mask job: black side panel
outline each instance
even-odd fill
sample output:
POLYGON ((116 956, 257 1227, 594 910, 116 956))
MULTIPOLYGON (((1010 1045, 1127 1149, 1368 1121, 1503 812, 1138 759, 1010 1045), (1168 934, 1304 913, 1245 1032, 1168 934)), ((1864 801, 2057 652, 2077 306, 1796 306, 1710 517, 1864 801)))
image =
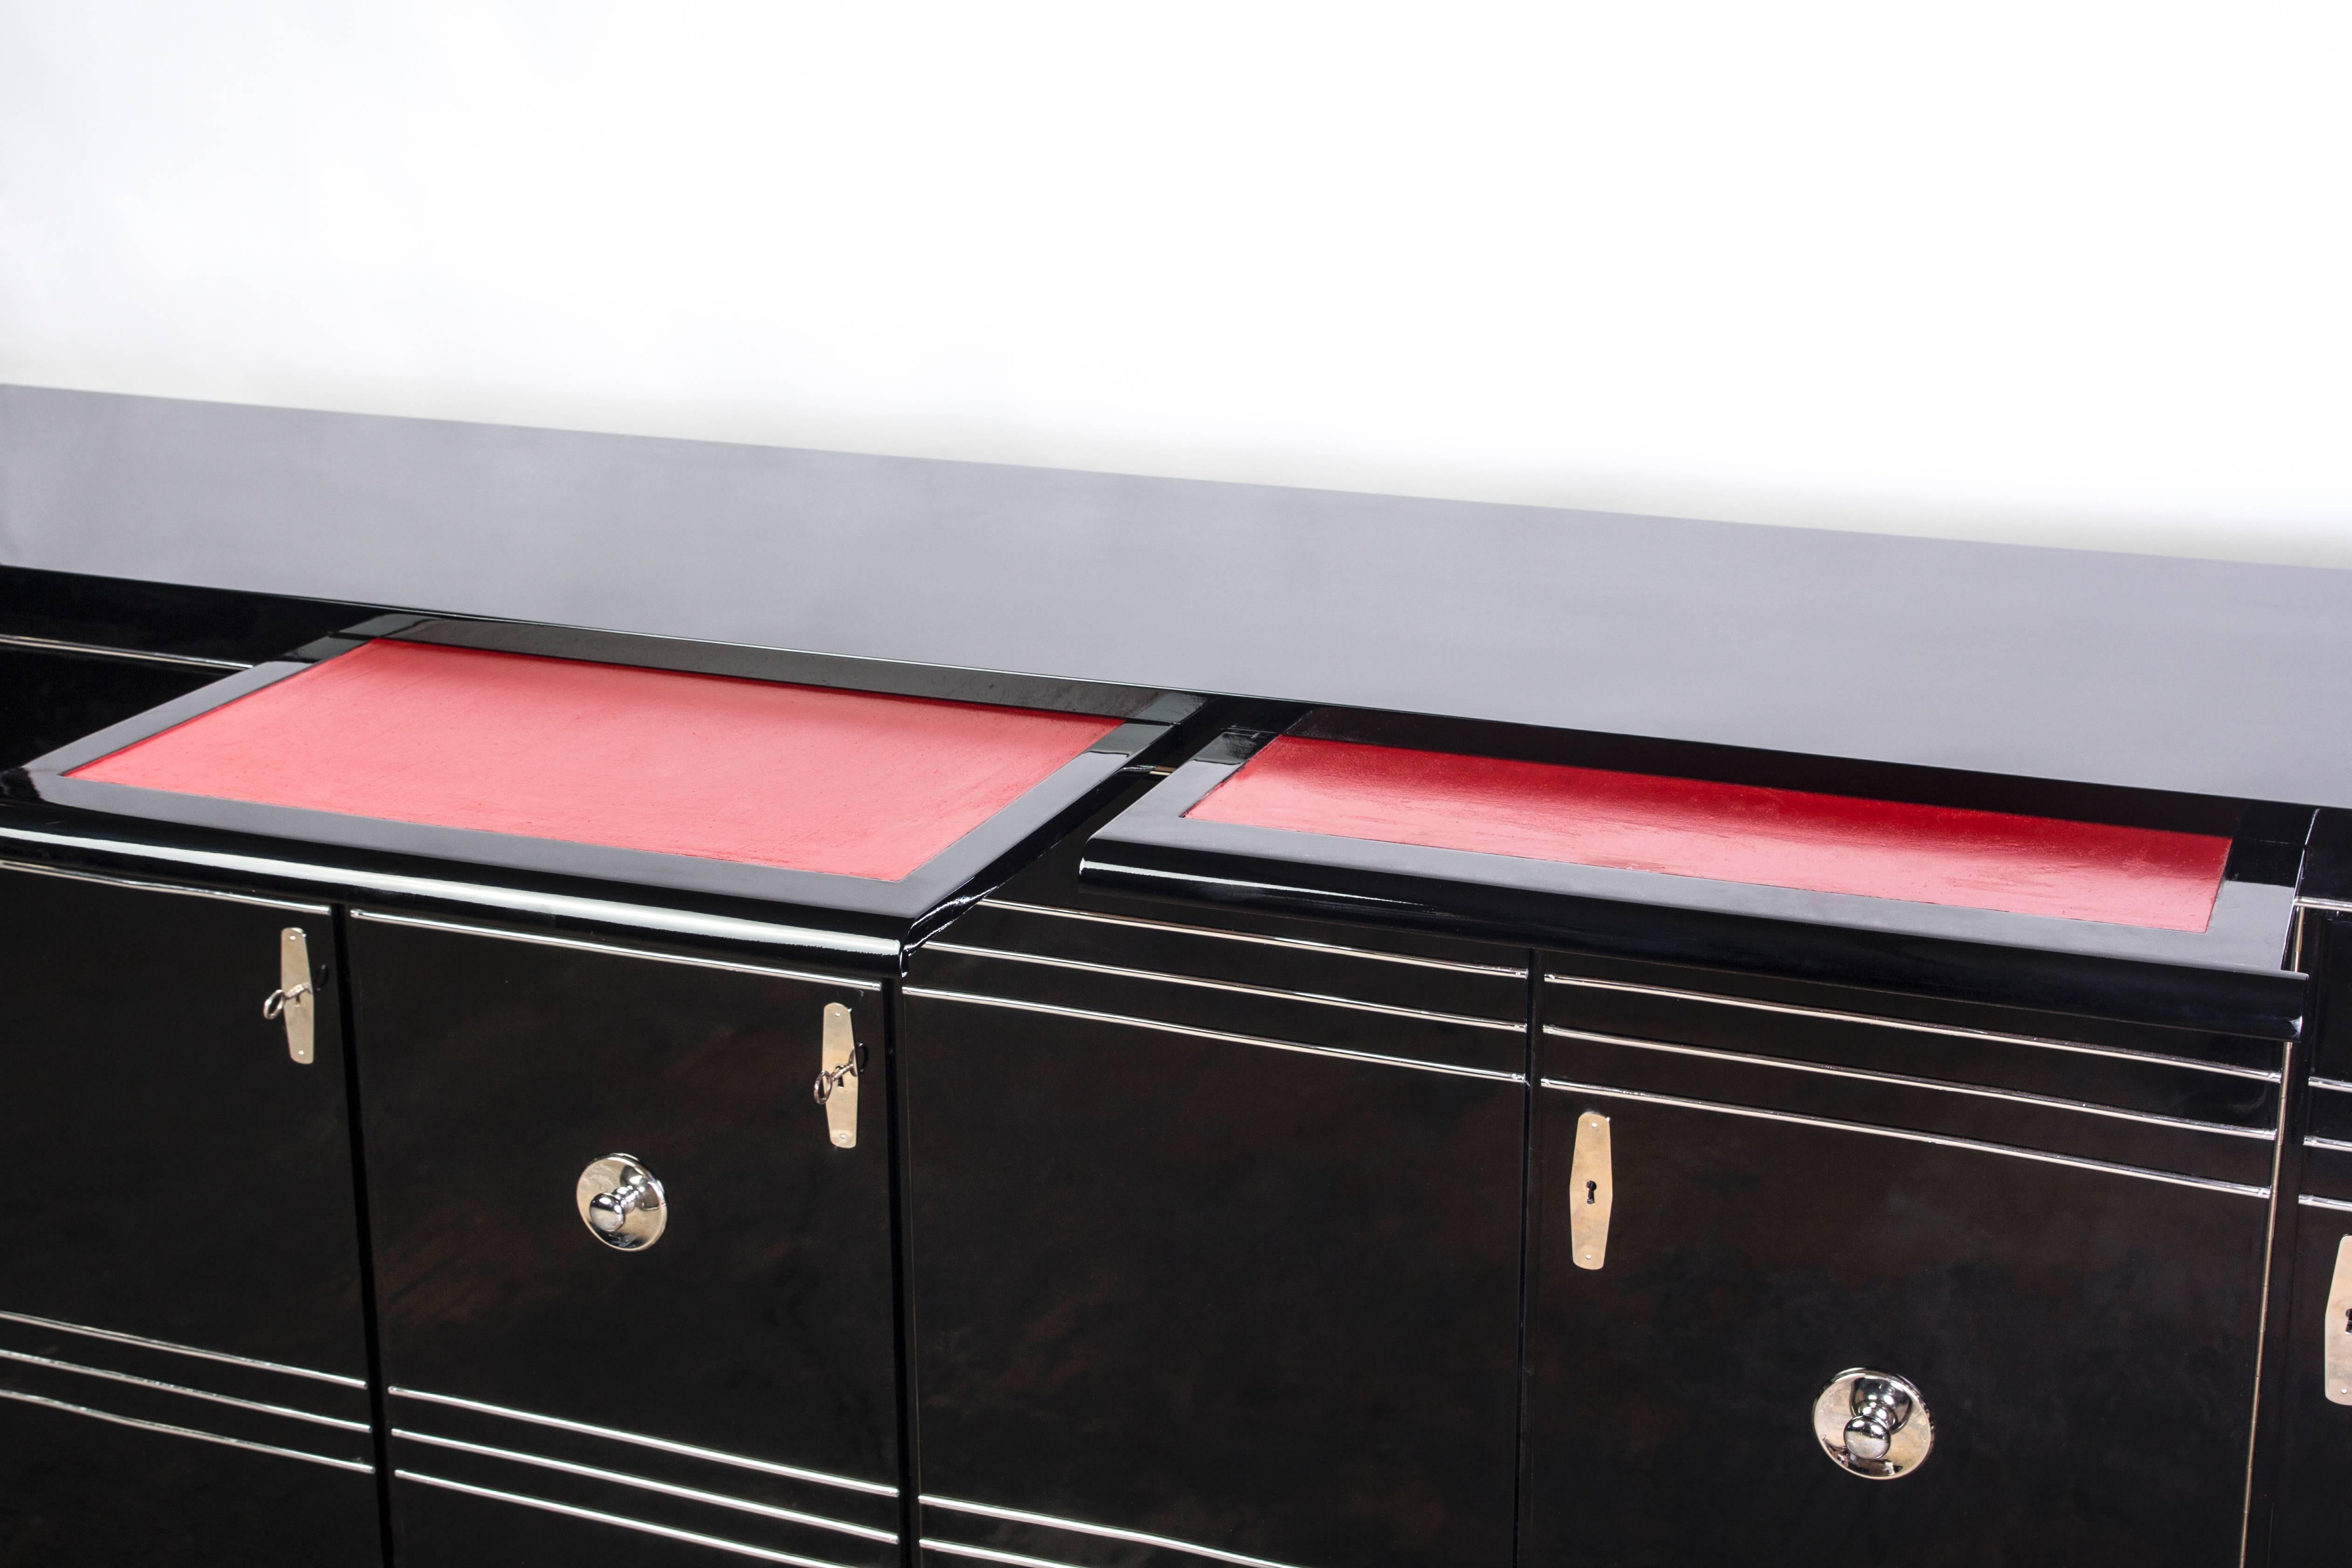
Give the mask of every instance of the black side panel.
POLYGON ((583 1561, 564 1544, 593 1530, 607 1561, 668 1561, 655 1535, 572 1522, 551 1503, 860 1568, 896 1563, 898 1451, 880 991, 853 984, 383 918, 361 910, 351 921, 381 1331, 396 1471, 476 1489, 471 1494, 405 1480, 394 1489, 394 1531, 404 1566, 583 1561), (582 1224, 573 1184, 589 1163, 617 1152, 636 1156, 666 1187, 668 1228, 644 1251, 614 1251, 582 1224), (877 1069, 863 1092, 856 1147, 835 1149, 810 1089, 819 1069, 824 1008, 845 1004, 877 1069), (488 1508, 496 1528, 451 1525, 488 1508), (483 1501, 482 1490, 531 1500, 483 1501))
MULTIPOLYGON (((1153 1026, 1161 1007, 1210 992, 1070 973, 1069 997, 1082 1008, 1136 1020, 1061 1016, 1038 989, 1051 970, 918 956, 900 1030, 921 1448, 925 1562, 944 1568, 969 1561, 950 1545, 1076 1565, 1198 1564, 1197 1548, 1307 1568, 1504 1567, 1511 1561, 1525 1086, 1514 1077, 1349 1058, 1153 1026), (1012 1005, 920 994, 932 973, 976 998, 1018 978, 1012 1005)), ((1444 1047, 1415 1046, 1408 1021, 1390 1018, 1384 1053, 1429 1060, 1444 1047)))
POLYGON ((0 646, 0 768, 17 766, 81 736, 110 726, 213 681, 229 671, 0 646))
POLYGON ((373 1561, 379 1550, 347 1104, 332 923, 324 910, 0 868, 0 1141, 31 1197, 0 1273, 0 1563, 311 1564, 373 1561), (280 931, 291 925, 306 931, 320 999, 314 1062, 299 1066, 260 1005, 278 982, 280 931))

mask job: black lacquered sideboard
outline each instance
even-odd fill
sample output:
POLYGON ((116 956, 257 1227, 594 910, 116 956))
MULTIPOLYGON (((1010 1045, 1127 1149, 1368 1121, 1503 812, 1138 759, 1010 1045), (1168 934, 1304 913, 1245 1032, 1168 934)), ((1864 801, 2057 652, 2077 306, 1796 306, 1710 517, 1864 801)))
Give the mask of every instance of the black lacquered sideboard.
POLYGON ((829 655, 16 571, 0 577, 0 657, 75 672, 10 688, 0 789, 0 1127, 39 1199, 0 1279, 0 1563, 717 1563, 1144 1568, 1798 1563, 1883 1550, 1922 1563, 2331 1563, 2352 1459, 2351 815, 2337 806, 829 655))

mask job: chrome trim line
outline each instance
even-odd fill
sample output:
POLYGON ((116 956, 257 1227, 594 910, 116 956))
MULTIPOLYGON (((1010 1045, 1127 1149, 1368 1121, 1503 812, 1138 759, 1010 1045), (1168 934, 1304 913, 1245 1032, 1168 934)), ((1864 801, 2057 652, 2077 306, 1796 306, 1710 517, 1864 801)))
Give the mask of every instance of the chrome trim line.
POLYGON ((1989 1153, 2269 1200, 2272 1188, 2153 1170, 1940 1134, 1927 1133, 1573 1081, 1546 1078, 1539 1080, 1542 1088, 1635 1100, 1920 1142, 1932 1145, 1989 1153))
POLYGON ((2308 897, 2298 897, 2295 902, 2297 909, 2316 910, 2333 912, 2352 912, 2352 901, 2322 899, 2308 897))
POLYGON ((128 1333, 0 1310, 0 1320, 36 1327, 336 1384, 363 1391, 369 1386, 363 1379, 321 1372, 176 1343, 128 1333))
POLYGON ((672 1454, 880 1496, 898 1497, 897 1487, 846 1478, 682 1443, 457 1397, 398 1387, 387 1388, 389 1395, 518 1420, 530 1424, 630 1444, 672 1454))
POLYGON ((395 1469, 394 1479, 568 1516, 799 1568, 845 1568, 843 1565, 570 1505, 467 1484, 416 1472, 395 1469))
POLYGON ((2314 1076, 2305 1080, 2311 1087, 2337 1092, 2352 1092, 2352 1081, 2339 1080, 2314 1076))
POLYGON ((11 1389, 0 1388, 0 1397, 110 1422, 115 1424, 332 1467, 372 1476, 375 1468, 370 1464, 310 1453, 168 1424, 140 1419, 11 1389))
POLYGON ((1670 1053, 2011 1102, 2200 1132, 2272 1142, 2277 1134, 2270 1129, 2241 1127, 2131 1110, 2025 1092, 1770 1057, 1765 1057, 1578 1030, 1546 1024, 1542 1032, 1547 1036, 1592 1041, 1618 1047, 1670 1053))
POLYGON ((577 1464, 540 1456, 394 1427, 390 1436, 409 1441, 585 1477, 608 1484, 614 1484, 859 1537, 895 1545, 900 1540, 898 1533, 632 1475, 614 1468, 577 1464))
POLYGON ((234 672, 255 668, 248 662, 111 647, 18 634, 0 633, 0 645, 35 650, 93 656, 174 666, 206 668, 234 672))
POLYGON ((1258 944, 1306 950, 1310 952, 1456 972, 1525 980, 1528 973, 1525 968, 1483 965, 1381 952, 1314 942, 1306 939, 1278 937, 1212 929, 1137 918, 1062 909, 986 897, 979 901, 980 906, 1054 917, 1258 944))
MULTIPOLYGON (((1184 1552, 1248 1568, 1291 1568, 1291 1565, 1148 1533, 1073 1521, 1054 1516, 924 1494, 919 1500, 925 1506, 1014 1522, 1030 1524, 1184 1552)), ((979 1554, 986 1549, 962 1548, 967 1554, 979 1554)), ((921 1543, 927 1546, 939 1544, 927 1540, 921 1543)))
POLYGON ((1010 1565, 1013 1568, 1077 1568, 1073 1564, 988 1548, 924 1537, 917 1543, 923 1550, 1010 1565))
POLYGON ((371 1430, 367 1423, 310 1413, 295 1408, 245 1399, 124 1373, 47 1358, 27 1352, 0 1348, 0 1359, 37 1366, 205 1401, 262 1414, 362 1433, 371 1430))
POLYGON ((930 951, 973 956, 1229 992, 1265 998, 1294 1000, 1394 1016, 1525 1034, 1525 1020, 1501 1021, 1355 1000, 1333 996, 1096 963, 1090 962, 1015 952, 934 941, 927 944, 930 951))
POLYGON ((1486 1069, 1246 1036, 1129 1016, 908 985, 901 987, 901 994, 1049 1015, 1085 1021, 1119 1025, 1295 1053, 1494 1080, 1526 1083, 1524 1075, 1492 1069, 1486 1069))
POLYGON ((255 906, 324 916, 332 912, 329 907, 102 874, 0 858, 0 869, 142 890, 206 898, 255 906))
POLYGON ((351 914, 355 921, 424 929, 702 968, 837 985, 855 990, 878 992, 883 988, 878 982, 646 950, 545 934, 524 932, 354 908, 351 914))
POLYGON ((225 852, 180 848, 0 826, 0 837, 204 867, 228 872, 324 883, 382 894, 422 898, 696 936, 761 944, 809 947, 880 957, 895 956, 899 950, 897 941, 811 928, 794 927, 562 894, 539 893, 499 886, 328 867, 225 852))
POLYGON ((2164 1054, 2064 1040, 1770 1002, 1757 999, 1587 977, 1546 973, 1546 984, 1618 991, 1806 1017, 2119 1058, 2274 1082, 2282 1081, 2278 1071, 2203 1061, 2164 1054))
POLYGON ((2333 1152, 2352 1152, 2352 1142, 2326 1138, 2307 1134, 2304 1141, 2305 1147, 2333 1152))
POLYGON ((2307 1194, 2298 1194, 2297 1202, 2301 1205, 2331 1211, 2352 1213, 2352 1201, 2327 1198, 2307 1194))

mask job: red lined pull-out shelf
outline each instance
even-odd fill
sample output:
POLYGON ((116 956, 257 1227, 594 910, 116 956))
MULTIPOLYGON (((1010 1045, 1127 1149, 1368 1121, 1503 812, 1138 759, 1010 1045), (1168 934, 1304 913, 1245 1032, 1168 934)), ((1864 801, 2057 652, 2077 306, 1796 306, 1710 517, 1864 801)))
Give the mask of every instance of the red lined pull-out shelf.
POLYGON ((1275 740, 1185 814, 1197 820, 1751 884, 2187 931, 2207 930, 2231 846, 2226 837, 1284 735, 1275 740))
POLYGON ((260 689, 68 773, 71 778, 241 802, 876 879, 903 879, 1105 737, 1117 719, 855 691, 380 639, 260 689))

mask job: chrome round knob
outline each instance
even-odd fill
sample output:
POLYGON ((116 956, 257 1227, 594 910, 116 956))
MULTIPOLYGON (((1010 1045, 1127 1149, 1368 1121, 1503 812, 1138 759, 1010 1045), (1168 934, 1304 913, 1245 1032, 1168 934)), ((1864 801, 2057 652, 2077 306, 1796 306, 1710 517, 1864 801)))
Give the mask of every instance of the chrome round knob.
POLYGON ((1811 1415, 1815 1436, 1829 1458, 1852 1474, 1873 1479, 1895 1479, 1910 1474, 1926 1459, 1934 1441, 1933 1422, 1918 1389, 1905 1377, 1870 1369, 1857 1368, 1840 1373, 1818 1396, 1811 1415))
POLYGON ((575 1200, 582 1220, 600 1242, 617 1250, 631 1251, 647 1248, 661 1237, 667 1224, 667 1201, 662 1184, 632 1155, 615 1153, 593 1162, 582 1173, 575 1186, 575 1200))

